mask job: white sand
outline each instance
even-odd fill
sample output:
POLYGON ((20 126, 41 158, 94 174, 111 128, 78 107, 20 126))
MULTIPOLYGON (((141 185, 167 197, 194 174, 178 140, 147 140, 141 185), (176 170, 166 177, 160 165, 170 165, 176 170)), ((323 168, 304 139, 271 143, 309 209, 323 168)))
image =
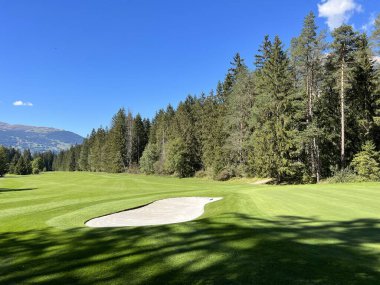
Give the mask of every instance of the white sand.
POLYGON ((195 219, 204 213, 204 206, 209 203, 223 199, 220 197, 216 198, 204 197, 182 197, 180 198, 172 198, 160 200, 139 208, 116 213, 92 219, 84 223, 89 227, 114 227, 137 226, 143 226, 156 225, 171 224, 189 221, 195 219))

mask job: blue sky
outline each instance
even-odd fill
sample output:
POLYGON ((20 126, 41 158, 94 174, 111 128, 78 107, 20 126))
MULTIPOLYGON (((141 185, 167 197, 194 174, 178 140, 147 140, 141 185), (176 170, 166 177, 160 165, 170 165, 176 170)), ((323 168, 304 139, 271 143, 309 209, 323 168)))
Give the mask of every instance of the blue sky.
POLYGON ((189 94, 199 94, 203 91, 207 93, 223 78, 235 53, 239 51, 251 68, 253 58, 265 34, 279 35, 286 45, 299 33, 305 16, 310 10, 324 17, 318 17, 317 22, 321 29, 330 29, 344 21, 354 25, 359 30, 370 29, 373 16, 380 12, 379 0, 338 0, 316 1, 295 0, 291 1, 189 0, 173 1, 111 0, 0 0, 0 121, 13 123, 55 127, 73 131, 85 136, 94 128, 108 125, 113 114, 121 107, 129 108, 135 115, 138 111, 143 117, 153 117, 156 111, 170 103, 175 106, 189 94))

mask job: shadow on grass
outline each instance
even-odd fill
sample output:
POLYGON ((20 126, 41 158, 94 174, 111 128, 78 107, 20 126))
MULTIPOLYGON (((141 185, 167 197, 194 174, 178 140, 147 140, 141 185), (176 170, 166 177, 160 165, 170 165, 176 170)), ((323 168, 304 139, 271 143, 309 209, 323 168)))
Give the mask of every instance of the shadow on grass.
POLYGON ((38 189, 36 188, 0 188, 0 193, 7 192, 13 192, 24 191, 28 191, 38 189))
POLYGON ((379 250, 380 236, 380 219, 361 219, 343 222, 318 220, 292 216, 280 217, 276 220, 259 219, 244 215, 230 214, 214 219, 204 219, 183 224, 151 227, 108 229, 95 229, 79 228, 63 231, 50 229, 3 233, 0 239, 0 284, 23 284, 28 283, 51 284, 380 284, 380 261, 379 250))

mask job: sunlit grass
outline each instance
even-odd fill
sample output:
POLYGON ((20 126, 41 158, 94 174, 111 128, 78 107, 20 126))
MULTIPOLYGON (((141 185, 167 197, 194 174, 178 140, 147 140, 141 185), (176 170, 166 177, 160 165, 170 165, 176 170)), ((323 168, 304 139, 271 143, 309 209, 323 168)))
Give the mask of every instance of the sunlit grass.
POLYGON ((0 181, 0 284, 52 283, 58 284, 380 284, 380 183, 337 184, 286 186, 252 185, 250 180, 235 181, 227 183, 198 179, 183 179, 137 175, 94 173, 50 173, 34 176, 8 176, 0 181), (145 204, 158 199, 181 196, 221 196, 225 199, 207 205, 205 214, 197 220, 180 224, 137 228, 95 229, 85 227, 84 222, 94 217, 145 204))

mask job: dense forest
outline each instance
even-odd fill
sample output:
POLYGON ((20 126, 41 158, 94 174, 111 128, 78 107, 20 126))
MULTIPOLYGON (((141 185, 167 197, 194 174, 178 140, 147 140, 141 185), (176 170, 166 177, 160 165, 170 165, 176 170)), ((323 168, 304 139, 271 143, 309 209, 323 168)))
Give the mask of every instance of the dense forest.
POLYGON ((170 105, 165 109, 159 110, 151 121, 121 109, 114 116, 110 127, 93 130, 83 143, 55 155, 52 164, 44 166, 45 170, 125 172, 142 172, 148 174, 175 175, 180 177, 207 176, 219 180, 226 180, 232 177, 271 177, 278 183, 315 183, 325 178, 351 172, 367 179, 376 180, 380 178, 380 79, 379 57, 380 53, 380 14, 377 18, 372 35, 356 32, 352 26, 344 25, 334 30, 329 37, 316 26, 314 13, 310 13, 304 20, 304 25, 298 37, 293 39, 287 51, 279 37, 265 37, 254 59, 255 68, 251 71, 238 53, 234 56, 225 78, 217 84, 216 89, 198 96, 189 96, 175 108, 170 105))

